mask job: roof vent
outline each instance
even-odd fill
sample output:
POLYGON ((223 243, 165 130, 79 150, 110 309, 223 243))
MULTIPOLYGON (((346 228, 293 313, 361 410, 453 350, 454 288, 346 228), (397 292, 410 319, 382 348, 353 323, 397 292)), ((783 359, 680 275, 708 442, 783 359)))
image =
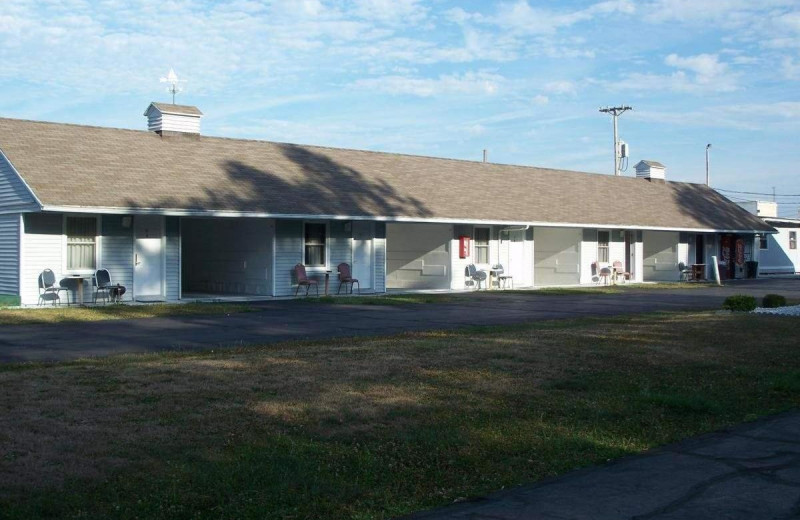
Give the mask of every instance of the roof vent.
POLYGON ((635 169, 637 178, 641 178, 653 181, 658 181, 665 182, 665 175, 666 167, 659 162, 647 160, 643 160, 635 165, 635 169))
POLYGON ((152 102, 148 107, 144 114, 148 119, 148 130, 155 132, 162 136, 169 135, 200 135, 200 120, 203 114, 197 107, 191 106, 152 102))

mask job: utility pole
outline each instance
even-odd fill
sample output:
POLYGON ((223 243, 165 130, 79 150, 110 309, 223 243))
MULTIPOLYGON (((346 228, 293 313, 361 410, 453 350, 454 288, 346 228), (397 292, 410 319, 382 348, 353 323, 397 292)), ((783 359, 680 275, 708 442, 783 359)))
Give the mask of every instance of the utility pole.
POLYGON ((614 158, 614 172, 615 176, 621 176, 620 165, 620 149, 618 137, 618 129, 617 118, 623 113, 629 110, 634 110, 629 106, 618 106, 616 107, 610 107, 600 108, 599 111, 603 113, 607 113, 612 115, 613 122, 614 158))
POLYGON ((706 185, 710 187, 710 179, 709 158, 710 148, 713 146, 709 143, 706 147, 705 152, 706 177, 706 185))

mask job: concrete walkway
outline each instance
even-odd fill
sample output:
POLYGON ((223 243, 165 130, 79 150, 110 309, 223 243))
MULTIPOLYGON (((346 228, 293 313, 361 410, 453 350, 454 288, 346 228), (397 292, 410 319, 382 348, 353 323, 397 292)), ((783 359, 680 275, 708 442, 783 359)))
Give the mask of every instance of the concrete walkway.
POLYGON ((649 454, 621 459, 604 466, 573 472, 559 478, 502 492, 489 497, 407 517, 414 520, 569 520, 637 519, 642 520, 702 519, 755 520, 800 518, 800 413, 795 412, 736 427, 730 430, 703 436, 659 449, 649 454))
POLYGON ((23 326, 0 326, 0 361, 9 362, 70 360, 83 357, 176 350, 203 349, 250 344, 264 344, 278 341, 389 334, 410 331, 454 328, 475 325, 513 324, 538 320, 610 315, 656 311, 720 308, 723 299, 730 294, 747 293, 759 296, 775 291, 791 298, 800 299, 800 278, 741 281, 728 286, 680 290, 642 290, 610 295, 596 294, 555 295, 531 293, 480 293, 456 303, 391 306, 324 304, 293 301, 273 301, 256 304, 260 312, 230 314, 23 326))

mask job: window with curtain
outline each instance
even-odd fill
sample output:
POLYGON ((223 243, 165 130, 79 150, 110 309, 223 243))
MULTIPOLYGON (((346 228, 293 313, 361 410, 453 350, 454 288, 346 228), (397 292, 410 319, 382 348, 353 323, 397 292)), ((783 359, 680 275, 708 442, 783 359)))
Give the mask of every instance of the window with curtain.
POLYGON ((95 217, 67 217, 66 222, 67 248, 67 270, 94 270, 96 267, 96 247, 97 221, 95 217))
POLYGON ((305 223, 305 230, 304 257, 304 265, 312 267, 324 267, 326 264, 326 224, 322 223, 305 223))
POLYGON ((793 231, 789 233, 789 248, 793 250, 798 248, 797 247, 797 232, 793 231))
POLYGON ((490 232, 489 228, 474 228, 474 238, 473 243, 475 256, 474 261, 477 264, 489 264, 489 246, 490 232))
POLYGON ((598 231, 598 262, 609 263, 609 251, 610 231, 598 231))

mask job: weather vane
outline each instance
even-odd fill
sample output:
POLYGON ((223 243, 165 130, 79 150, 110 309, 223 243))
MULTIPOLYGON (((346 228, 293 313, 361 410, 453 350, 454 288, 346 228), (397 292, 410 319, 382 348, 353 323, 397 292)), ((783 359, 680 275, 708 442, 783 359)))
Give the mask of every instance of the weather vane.
POLYGON ((172 104, 175 105, 175 96, 183 90, 180 84, 185 82, 187 80, 180 80, 172 68, 171 67, 166 77, 159 78, 161 83, 168 83, 171 85, 167 88, 167 92, 172 93, 172 104))

